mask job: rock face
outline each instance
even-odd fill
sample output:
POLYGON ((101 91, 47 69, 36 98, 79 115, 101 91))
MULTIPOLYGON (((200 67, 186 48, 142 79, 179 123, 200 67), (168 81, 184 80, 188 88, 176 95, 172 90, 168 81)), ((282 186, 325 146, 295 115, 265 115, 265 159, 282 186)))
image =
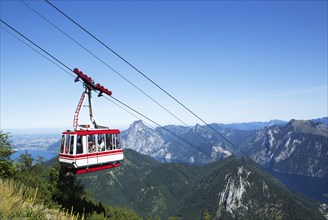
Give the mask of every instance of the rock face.
POLYGON ((239 167, 238 166, 237 178, 234 178, 233 174, 231 173, 227 174, 225 177, 226 184, 224 189, 219 195, 220 199, 219 201, 219 205, 224 207, 227 212, 231 214, 237 209, 245 208, 247 210, 246 206, 244 207, 242 199, 244 196, 245 191, 246 193, 247 188, 249 189, 251 185, 249 181, 248 182, 248 178, 251 172, 246 170, 245 170, 243 166, 239 167))
POLYGON ((187 127, 170 125, 165 127, 165 129, 160 128, 152 129, 144 124, 142 121, 136 121, 126 130, 122 132, 122 137, 124 141, 124 147, 135 150, 140 153, 150 156, 162 162, 178 162, 202 164, 210 162, 215 158, 221 159, 230 156, 231 152, 226 149, 225 145, 221 146, 222 143, 217 141, 217 139, 212 140, 208 140, 205 138, 210 138, 212 134, 202 127, 198 125, 191 129, 187 127), (181 137, 183 140, 176 137, 167 131, 168 130, 181 137), (199 147, 202 151, 206 152, 206 155, 195 148, 195 147, 199 147), (196 130, 198 133, 192 132, 196 130), (190 142, 193 146, 187 143, 190 142))
MULTIPOLYGON (((216 124, 211 125, 223 136, 232 142, 255 161, 262 166, 279 172, 317 177, 328 177, 328 151, 328 127, 324 124, 313 121, 295 120, 289 122, 281 125, 272 125, 259 130, 238 130, 233 128, 221 127, 216 124)), ((221 138, 218 134, 205 126, 197 125, 191 128, 187 127, 170 125, 165 127, 167 129, 191 143, 198 148, 207 154, 205 154, 189 144, 175 137, 165 130, 160 128, 152 129, 143 124, 141 120, 132 124, 129 129, 123 132, 124 146, 135 150, 140 153, 150 156, 162 162, 178 162, 200 164, 204 164, 229 157, 231 154, 242 155, 239 151, 221 138)))
POLYGON ((249 150, 251 157, 258 163, 263 166, 268 167, 276 171, 293 174, 303 175, 317 177, 328 177, 328 131, 327 126, 310 121, 296 120, 291 120, 289 123, 283 126, 274 126, 266 128, 258 132, 252 149, 249 150))
POLYGON ((148 127, 141 121, 135 121, 129 128, 129 129, 123 132, 122 137, 124 141, 124 148, 131 148, 140 153, 146 155, 148 155, 154 158, 170 158, 170 154, 168 152, 167 147, 164 143, 164 139, 154 130, 148 127))
POLYGON ((269 176, 260 174, 257 169, 254 170, 247 165, 241 165, 236 169, 225 175, 223 190, 219 194, 219 209, 221 211, 216 213, 216 217, 221 217, 225 219, 282 219, 289 218, 288 209, 292 209, 293 205, 290 203, 294 203, 291 198, 288 197, 292 195, 283 187, 279 186, 277 181, 269 176), (287 196, 284 201, 285 194, 287 196))

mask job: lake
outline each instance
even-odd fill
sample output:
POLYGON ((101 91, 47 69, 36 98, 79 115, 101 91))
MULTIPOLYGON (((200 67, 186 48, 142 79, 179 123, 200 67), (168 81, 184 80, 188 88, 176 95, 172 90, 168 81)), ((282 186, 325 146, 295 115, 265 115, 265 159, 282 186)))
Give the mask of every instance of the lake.
POLYGON ((268 171, 269 173, 279 180, 286 186, 291 190, 296 192, 301 193, 311 198, 319 201, 324 203, 328 203, 328 178, 322 178, 305 176, 292 174, 286 174, 272 171, 268 171), (323 195, 326 194, 326 196, 323 195))
MULTIPOLYGON (((28 153, 32 156, 34 160, 38 160, 36 159, 40 156, 43 157, 45 161, 49 160, 58 155, 57 153, 47 151, 39 150, 27 150, 28 153)), ((25 153, 25 150, 20 150, 11 155, 11 159, 14 160, 18 159, 20 156, 21 155, 25 153)))

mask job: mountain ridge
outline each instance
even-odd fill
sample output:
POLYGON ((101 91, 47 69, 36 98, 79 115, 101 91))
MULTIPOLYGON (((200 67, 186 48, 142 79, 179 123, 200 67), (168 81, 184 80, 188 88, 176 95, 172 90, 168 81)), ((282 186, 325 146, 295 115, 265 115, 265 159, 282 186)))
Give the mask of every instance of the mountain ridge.
POLYGON ((187 219, 201 219, 206 210, 212 218, 219 217, 223 219, 239 218, 248 219, 267 219, 282 218, 293 219, 302 218, 325 219, 319 210, 319 204, 299 195, 291 192, 276 179, 262 170, 252 161, 231 156, 224 160, 211 163, 203 166, 172 163, 160 163, 148 156, 142 155, 132 150, 126 149, 126 158, 121 167, 113 170, 96 172, 78 177, 86 187, 92 190, 95 198, 104 203, 112 205, 118 205, 133 209, 143 216, 147 215, 158 216, 165 219, 171 216, 187 219))
POLYGON ((282 125, 272 125, 259 130, 240 130, 233 128, 223 128, 216 124, 211 125, 214 129, 234 144, 233 146, 223 139, 215 132, 207 127, 197 124, 191 128, 179 126, 177 129, 171 124, 170 129, 179 131, 179 136, 201 149, 205 154, 192 148, 186 143, 173 137, 170 133, 160 128, 151 129, 151 134, 156 138, 161 140, 160 144, 155 143, 151 143, 148 133, 149 128, 140 121, 137 122, 138 128, 142 128, 137 135, 128 133, 137 124, 132 124, 129 129, 122 132, 124 141, 127 136, 129 139, 125 143, 125 147, 133 149, 157 159, 163 162, 178 162, 204 164, 217 160, 223 159, 233 154, 243 156, 241 150, 264 167, 271 167, 277 171, 312 176, 321 177, 328 176, 328 164, 324 160, 328 155, 328 127, 312 120, 292 120, 282 125), (299 164, 307 158, 309 162, 306 166, 315 168, 299 171, 293 164, 299 164), (147 140, 147 145, 142 145, 142 140, 147 140), (282 161, 286 161, 286 164, 292 168, 283 165, 282 161), (147 131, 145 138, 142 129, 147 131), (319 162, 321 165, 312 165, 319 162), (306 151, 310 153, 305 154, 306 151))
POLYGON ((328 128, 326 125, 317 123, 312 121, 298 120, 292 120, 284 126, 271 126, 260 131, 257 136, 257 140, 248 152, 255 161, 263 166, 268 167, 276 171, 293 174, 303 175, 307 176, 324 177, 328 177, 328 162, 326 158, 328 157, 328 128))

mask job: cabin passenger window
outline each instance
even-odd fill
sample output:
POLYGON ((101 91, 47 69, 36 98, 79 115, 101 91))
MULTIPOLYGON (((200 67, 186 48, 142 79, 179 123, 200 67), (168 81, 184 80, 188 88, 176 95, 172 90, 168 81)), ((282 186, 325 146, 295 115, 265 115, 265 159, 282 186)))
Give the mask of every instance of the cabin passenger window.
POLYGON ((121 149, 122 147, 122 142, 121 135, 119 134, 117 134, 117 149, 121 149))
POLYGON ((96 145, 95 140, 95 135, 88 135, 88 147, 89 153, 90 153, 96 152, 96 147, 95 143, 96 145))
POLYGON ((109 151, 107 150, 112 150, 113 149, 112 146, 112 135, 110 134, 106 134, 106 150, 109 151))
POLYGON ((69 153, 72 154, 73 154, 74 144, 74 136, 72 136, 74 135, 70 136, 70 140, 69 153))
POLYGON ((70 153, 69 152, 70 140, 70 136, 66 135, 65 141, 64 152, 66 154, 70 153))
POLYGON ((103 134, 99 134, 98 137, 98 152, 105 151, 105 145, 106 147, 105 142, 105 135, 103 134))
POLYGON ((82 154, 83 152, 82 140, 82 136, 77 136, 76 152, 76 154, 82 154))
POLYGON ((65 135, 62 135, 61 142, 61 144, 60 153, 64 153, 65 143, 65 135))
POLYGON ((112 142, 113 148, 115 151, 116 147, 116 140, 117 142, 116 134, 115 134, 113 135, 112 136, 112 142))

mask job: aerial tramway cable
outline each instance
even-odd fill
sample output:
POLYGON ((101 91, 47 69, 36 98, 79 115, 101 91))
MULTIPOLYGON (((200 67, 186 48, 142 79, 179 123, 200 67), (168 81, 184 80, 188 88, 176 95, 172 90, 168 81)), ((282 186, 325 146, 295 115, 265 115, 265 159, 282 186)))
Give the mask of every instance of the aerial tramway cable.
POLYGON ((185 105, 167 91, 140 70, 129 62, 119 54, 94 35, 91 33, 77 22, 53 4, 47 0, 44 1, 46 2, 55 9, 85 32, 94 39, 123 61, 133 69, 158 88, 185 109, 195 117, 202 122, 213 131, 217 134, 224 140, 236 149, 247 157, 249 157, 248 155, 237 146, 215 129, 209 124, 185 105))
MULTIPOLYGON (((57 66, 59 67, 59 66, 58 63, 67 69, 68 71, 64 71, 75 78, 75 76, 69 72, 69 71, 73 72, 74 74, 74 70, 72 70, 66 65, 58 59, 42 48, 24 35, 11 26, 7 23, 1 19, 0 20, 0 21, 13 31, 19 35, 32 44, 44 53, 48 55, 50 57, 57 62, 57 65, 56 63, 52 61, 43 54, 39 53, 39 51, 35 50, 36 49, 29 46, 31 48, 53 63, 57 66)), ((194 148, 203 153, 211 158, 212 158, 212 156, 203 150, 188 141, 176 134, 169 130, 147 116, 136 110, 131 107, 123 102, 112 96, 108 96, 110 97, 114 100, 132 111, 146 119, 150 121, 171 134, 172 135, 183 141, 194 148)), ((110 100, 107 96, 103 96, 108 100, 110 100)), ((27 45, 27 44, 19 39, 22 42, 27 45)), ((1 28, 5 30, 2 26, 1 28)), ((17 37, 14 38, 18 39, 17 37)), ((63 68, 60 67, 62 70, 63 68)))
MULTIPOLYGON (((70 75, 74 78, 76 77, 70 72, 66 70, 48 57, 38 51, 30 45, 25 42, 10 32, 4 28, 3 27, 1 28, 7 32, 7 33, 11 35, 24 44, 52 63, 62 70, 70 75)), ((131 110, 138 112, 124 103, 113 97, 112 98, 117 102, 112 101, 112 100, 105 96, 104 98, 111 102, 115 105, 122 109, 133 116, 141 120, 139 117, 118 104, 116 102, 120 103, 120 104, 125 106, 131 110)), ((152 120, 139 112, 137 113, 141 115, 144 117, 157 125, 161 128, 165 130, 162 126, 152 120)), ((35 46, 39 48, 41 50, 46 53, 43 49, 28 39, 24 37, 27 40, 35 46)), ((5 22, 1 20, 1 21, 17 33, 21 35, 22 36, 21 34, 6 23, 5 22)), ((147 125, 153 128, 155 128, 151 125, 149 124, 147 125)), ((179 138, 180 137, 174 134, 174 136, 175 136, 179 138)), ((47 53, 47 54, 53 58, 51 55, 47 53)), ((201 152, 206 154, 207 153, 202 151, 201 152)), ((57 63, 59 60, 56 59, 57 63)), ((184 140, 180 138, 180 139, 184 141, 184 140)), ((209 157, 210 155, 207 154, 209 157)))
POLYGON ((126 81, 135 88, 151 100, 163 109, 180 122, 186 126, 190 130, 196 134, 205 141, 211 145, 213 145, 210 141, 201 135, 195 130, 193 130, 181 119, 161 104, 141 89, 135 84, 129 80, 103 60, 101 59, 96 55, 68 34, 48 19, 29 5, 23 0, 20 0, 23 4, 31 10, 42 18, 59 31, 75 43, 94 57, 119 76, 126 81))
MULTIPOLYGON (((15 35, 13 34, 5 28, 3 27, 1 27, 2 29, 15 38, 19 41, 27 46, 52 63, 62 70, 67 73, 74 78, 75 78, 75 76, 61 66, 59 65, 48 57, 43 54, 39 51, 34 48, 30 45, 19 38, 15 35)), ((112 103, 125 111, 135 117, 141 120, 140 118, 131 112, 127 110, 126 109, 115 102, 106 97, 105 97, 108 101, 112 102, 112 103)), ((175 166, 173 166, 176 170, 182 173, 183 173, 182 171, 175 166)), ((147 125, 153 128, 153 126, 149 124, 147 125)), ((83 172, 80 173, 84 173, 84 170, 83 172)), ((80 79, 77 80, 80 81, 80 79)))
POLYGON ((96 54, 92 52, 76 40, 60 28, 44 16, 40 13, 34 9, 23 0, 20 0, 22 3, 30 9, 37 14, 63 34, 75 43, 94 57, 98 60, 127 82, 154 102, 167 112, 172 116, 185 125, 188 126, 185 122, 184 122, 178 117, 153 98, 141 89, 135 84, 125 77, 119 72, 103 60, 96 55, 96 54))

